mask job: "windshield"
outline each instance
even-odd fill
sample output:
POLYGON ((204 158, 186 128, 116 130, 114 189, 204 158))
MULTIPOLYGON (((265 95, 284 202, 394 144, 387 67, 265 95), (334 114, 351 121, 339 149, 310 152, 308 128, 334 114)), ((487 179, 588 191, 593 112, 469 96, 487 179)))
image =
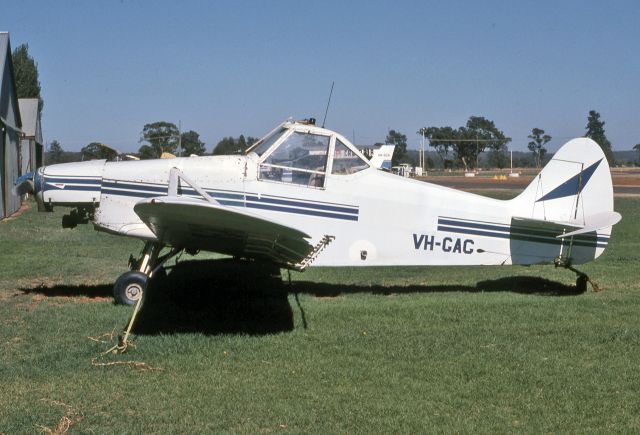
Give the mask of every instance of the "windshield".
POLYGON ((266 164, 303 169, 307 170, 324 171, 326 166, 327 158, 327 152, 329 144, 329 136, 322 136, 299 132, 295 132, 285 140, 264 162, 266 164))
POLYGON ((251 147, 247 152, 254 152, 260 156, 272 146, 272 145, 288 130, 284 128, 280 128, 269 135, 263 138, 251 147))
POLYGON ((299 132, 294 132, 275 148, 260 166, 259 179, 294 184, 317 188, 322 188, 324 183, 328 152, 330 140, 330 136, 299 132))

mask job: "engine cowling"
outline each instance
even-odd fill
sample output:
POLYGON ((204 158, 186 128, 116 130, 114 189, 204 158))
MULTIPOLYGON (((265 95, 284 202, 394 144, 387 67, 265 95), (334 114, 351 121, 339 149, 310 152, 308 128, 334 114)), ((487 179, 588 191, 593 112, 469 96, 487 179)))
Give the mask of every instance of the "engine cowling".
POLYGON ((33 179, 34 191, 39 210, 50 211, 57 205, 69 207, 94 207, 99 203, 102 181, 102 176, 106 160, 93 160, 91 161, 51 165, 39 168, 36 172, 33 179))

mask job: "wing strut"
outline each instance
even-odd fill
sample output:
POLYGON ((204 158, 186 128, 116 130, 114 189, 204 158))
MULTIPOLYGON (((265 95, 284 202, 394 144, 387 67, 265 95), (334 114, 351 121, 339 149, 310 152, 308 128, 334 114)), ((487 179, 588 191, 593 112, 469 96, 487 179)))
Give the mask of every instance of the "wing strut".
POLYGON ((199 194, 207 201, 215 205, 220 205, 218 201, 217 201, 212 197, 203 189, 199 186, 181 170, 173 166, 170 171, 168 187, 168 197, 177 197, 178 195, 179 181, 182 180, 192 187, 195 191, 199 194))

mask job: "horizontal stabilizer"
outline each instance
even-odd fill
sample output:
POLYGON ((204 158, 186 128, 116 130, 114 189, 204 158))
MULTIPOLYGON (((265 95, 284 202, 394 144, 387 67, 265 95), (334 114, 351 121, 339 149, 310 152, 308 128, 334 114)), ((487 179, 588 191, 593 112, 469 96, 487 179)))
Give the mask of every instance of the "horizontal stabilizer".
POLYGON ((557 237, 568 231, 580 230, 583 226, 578 223, 567 222, 521 217, 512 217, 512 227, 517 228, 519 232, 524 234, 529 233, 544 234, 548 237, 557 237))
POLYGON ((606 228, 611 227, 619 222, 622 217, 618 212, 604 212, 592 215, 585 218, 586 225, 582 228, 563 234, 556 236, 558 238, 563 238, 596 231, 606 228))

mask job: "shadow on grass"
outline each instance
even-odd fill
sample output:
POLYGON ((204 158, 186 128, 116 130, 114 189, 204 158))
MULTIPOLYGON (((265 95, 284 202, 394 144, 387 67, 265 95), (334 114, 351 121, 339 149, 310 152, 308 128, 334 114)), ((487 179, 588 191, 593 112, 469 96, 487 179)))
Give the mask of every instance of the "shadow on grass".
POLYGON ((455 292, 468 292, 472 293, 483 292, 510 292, 520 294, 525 294, 545 296, 575 296, 583 293, 573 285, 567 285, 539 277, 523 276, 516 276, 512 277, 505 277, 493 280, 480 281, 474 286, 454 285, 434 285, 380 286, 376 285, 372 286, 348 285, 332 284, 313 282, 297 281, 293 282, 289 291, 291 292, 308 294, 320 297, 334 297, 342 294, 359 293, 366 293, 386 295, 395 294, 422 293, 455 292))
MULTIPOLYGON (((294 281, 290 286, 283 281, 278 270, 271 266, 252 263, 240 263, 226 260, 182 261, 161 279, 151 280, 134 328, 134 333, 148 335, 182 333, 200 333, 210 335, 229 333, 241 333, 253 335, 261 335, 293 330, 293 310, 289 302, 288 294, 306 294, 318 297, 333 297, 345 294, 365 293, 378 295, 449 292, 512 292, 522 294, 550 296, 564 296, 580 294, 575 287, 537 277, 520 276, 481 281, 474 286, 448 285, 378 286, 333 284, 303 281, 294 281)), ((61 286, 21 289, 26 293, 35 293, 50 297, 104 298, 112 296, 112 285, 90 286, 61 286)), ((303 306, 298 308, 305 323, 303 306)))
POLYGON ((23 288, 19 289, 25 294, 38 294, 47 297, 57 297, 80 298, 96 299, 113 298, 113 285, 79 285, 75 286, 67 285, 56 285, 51 287, 41 286, 30 288, 23 288))
POLYGON ((228 260, 182 261, 164 277, 150 282, 134 330, 135 334, 163 334, 193 332, 208 334, 239 333, 254 335, 262 335, 293 330, 293 311, 289 303, 287 291, 282 282, 279 269, 272 266, 253 263, 241 263, 228 260))

